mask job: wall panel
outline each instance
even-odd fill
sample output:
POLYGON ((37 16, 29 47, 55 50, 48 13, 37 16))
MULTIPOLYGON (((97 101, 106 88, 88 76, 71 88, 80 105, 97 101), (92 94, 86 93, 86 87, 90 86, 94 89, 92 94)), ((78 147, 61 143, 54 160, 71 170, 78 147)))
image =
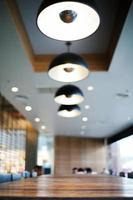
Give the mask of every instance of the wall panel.
POLYGON ((104 167, 106 167, 106 149, 104 144, 104 140, 94 139, 80 138, 68 137, 59 136, 55 137, 55 175, 67 175, 72 174, 72 168, 75 167, 91 167, 94 171, 101 172, 104 167))

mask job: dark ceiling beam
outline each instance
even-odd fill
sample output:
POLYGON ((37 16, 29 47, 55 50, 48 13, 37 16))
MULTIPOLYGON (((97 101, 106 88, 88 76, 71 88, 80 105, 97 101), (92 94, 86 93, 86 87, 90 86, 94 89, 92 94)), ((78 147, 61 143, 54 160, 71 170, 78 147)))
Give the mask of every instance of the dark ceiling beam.
POLYGON ((126 19, 128 12, 129 9, 131 4, 132 0, 128 0, 124 1, 119 0, 119 7, 118 11, 114 25, 112 33, 112 35, 109 45, 107 52, 108 57, 109 61, 110 64, 111 61, 114 53, 115 47, 116 49, 117 42, 119 38, 122 31, 122 29, 124 25, 124 23, 126 19))
POLYGON ((133 125, 131 125, 131 126, 126 128, 118 133, 112 136, 107 139, 107 144, 111 144, 123 138, 127 137, 131 135, 133 135, 133 125))

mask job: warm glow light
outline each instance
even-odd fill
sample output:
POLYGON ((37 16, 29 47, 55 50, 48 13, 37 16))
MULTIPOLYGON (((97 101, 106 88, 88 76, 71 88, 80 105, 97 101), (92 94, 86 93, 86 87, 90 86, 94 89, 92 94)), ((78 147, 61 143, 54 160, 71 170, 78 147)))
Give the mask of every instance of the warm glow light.
POLYGON ((52 4, 47 5, 47 8, 45 5, 45 0, 43 4, 43 6, 40 10, 40 12, 37 18, 37 25, 41 32, 51 38, 64 41, 72 41, 82 39, 87 37, 95 32, 99 26, 100 22, 100 19, 98 13, 91 7, 87 3, 81 2, 70 1, 58 2, 51 5, 52 4), (62 20, 61 15, 61 14, 67 12, 65 11, 69 11, 73 13, 74 13, 75 17, 74 19, 70 19, 69 23, 62 20))
POLYGON ((59 107, 58 114, 58 115, 64 117, 69 117, 67 118, 72 117, 76 117, 80 115, 81 114, 80 107, 77 105, 62 105, 59 107))
POLYGON ((19 91, 18 87, 12 87, 11 89, 12 93, 13 91, 14 93, 19 91))
POLYGON ((32 109, 32 107, 30 106, 26 106, 25 109, 27 111, 31 111, 32 109))
POLYGON ((88 88, 88 91, 93 91, 94 89, 94 87, 92 86, 88 86, 87 90, 88 88))
POLYGON ((87 117, 83 117, 82 120, 83 121, 85 122, 89 120, 88 119, 87 117))
POLYGON ((33 120, 35 120, 35 122, 39 122, 40 120, 41 119, 37 117, 33 120))
POLYGON ((77 87, 73 85, 66 85, 58 89, 55 95, 55 99, 54 97, 56 103, 62 104, 65 105, 73 105, 81 103, 84 99, 82 91, 77 87))
POLYGON ((84 109, 90 109, 90 106, 88 105, 83 106, 86 108, 84 109))
POLYGON ((67 118, 71 117, 75 117, 80 115, 82 113, 78 110, 74 110, 70 111, 66 110, 61 110, 63 111, 58 111, 58 115, 64 117, 69 117, 67 118))
POLYGON ((47 129, 46 128, 46 126, 42 125, 41 128, 43 130, 47 129))
POLYGON ((66 97, 65 95, 61 95, 55 98, 55 100, 58 104, 60 101, 60 104, 68 105, 72 105, 80 103, 84 100, 83 96, 77 94, 73 95, 75 94, 71 95, 71 97, 66 97))
POLYGON ((64 64, 56 66, 52 68, 48 71, 49 76, 53 79, 58 81, 65 82, 75 82, 83 79, 87 77, 89 73, 89 70, 87 68, 83 67, 79 64, 80 65, 76 64, 68 63, 66 64, 64 64), (73 69, 71 72, 65 71, 65 69, 70 69, 68 68, 73 69))

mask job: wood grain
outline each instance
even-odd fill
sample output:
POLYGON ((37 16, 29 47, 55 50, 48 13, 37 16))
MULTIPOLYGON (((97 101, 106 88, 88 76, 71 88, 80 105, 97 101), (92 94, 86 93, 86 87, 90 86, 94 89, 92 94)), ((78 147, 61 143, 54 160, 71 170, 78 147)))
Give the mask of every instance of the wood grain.
POLYGON ((77 167, 83 167, 83 168, 87 167, 91 167, 93 170, 94 171, 99 172, 103 171, 101 170, 106 167, 106 149, 104 144, 104 140, 94 139, 82 138, 68 137, 59 136, 55 137, 55 161, 54 165, 55 169, 55 175, 61 175, 65 174, 69 175, 72 174, 72 168, 77 167))
POLYGON ((115 197, 114 198, 118 199, 122 197, 126 198, 133 197, 133 180, 125 178, 119 177, 89 175, 90 176, 84 175, 76 175, 72 177, 66 176, 58 177, 46 176, 42 176, 37 178, 32 178, 14 182, 10 183, 8 183, 0 184, 0 199, 5 199, 3 198, 9 199, 11 199, 7 197, 18 197, 23 199, 26 198, 26 199, 33 198, 37 199, 42 197, 42 199, 47 198, 83 198, 87 199, 92 198, 98 198, 105 197, 108 199, 115 197))

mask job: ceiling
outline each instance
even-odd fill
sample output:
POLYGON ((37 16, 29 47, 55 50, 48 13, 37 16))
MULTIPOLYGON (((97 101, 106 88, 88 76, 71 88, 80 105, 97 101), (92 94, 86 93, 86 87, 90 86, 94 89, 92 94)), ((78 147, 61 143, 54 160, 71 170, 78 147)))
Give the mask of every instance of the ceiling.
POLYGON ((43 35, 38 29, 36 25, 36 17, 38 8, 42 0, 19 0, 15 1, 7 0, 0 2, 0 17, 1 21, 0 40, 0 91, 38 130, 51 135, 61 135, 100 138, 108 137, 118 132, 131 125, 133 120, 133 77, 133 62, 132 58, 133 50, 133 41, 132 37, 133 33, 133 4, 131 4, 128 14, 127 13, 130 1, 122 2, 118 0, 112 0, 108 1, 104 0, 96 1, 98 10, 100 15, 101 23, 99 29, 91 36, 83 40, 72 42, 71 51, 81 55, 85 58, 89 65, 91 71, 89 77, 73 84, 77 86, 83 91, 85 98, 84 102, 80 104, 82 113, 79 117, 67 119, 58 116, 57 112, 59 105, 54 102, 54 95, 57 89, 66 83, 60 83, 49 78, 47 72, 48 66, 56 54, 62 53, 66 51, 66 47, 64 42, 53 40, 43 35), (19 93, 11 93, 11 87, 16 85, 19 89, 19 93), (25 105, 32 105, 32 111, 28 112, 24 110, 25 105), (91 91, 86 90, 88 86, 93 86, 95 90, 91 91), (34 117, 38 117, 42 120, 38 123, 34 121, 34 117), (84 116, 88 117, 88 121, 83 123, 82 119, 84 116), (47 130, 41 131, 41 125, 45 125, 47 130), (89 105, 90 109, 85 109, 85 105, 89 105))

